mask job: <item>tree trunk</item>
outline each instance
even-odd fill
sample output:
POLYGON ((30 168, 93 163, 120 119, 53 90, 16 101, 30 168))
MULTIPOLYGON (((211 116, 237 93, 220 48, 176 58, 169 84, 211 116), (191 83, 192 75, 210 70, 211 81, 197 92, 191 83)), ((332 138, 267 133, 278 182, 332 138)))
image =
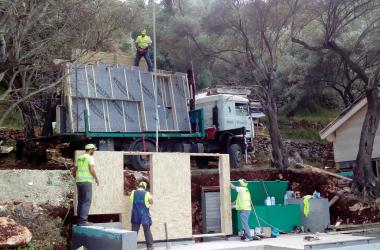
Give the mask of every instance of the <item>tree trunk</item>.
POLYGON ((354 179, 356 186, 364 195, 374 197, 380 197, 380 183, 379 179, 375 175, 372 168, 372 158, 373 146, 380 119, 380 93, 379 89, 380 67, 374 79, 370 80, 367 88, 366 95, 367 100, 368 104, 368 108, 362 128, 357 159, 357 163, 354 169, 354 179))
POLYGON ((53 130, 52 123, 55 119, 56 112, 56 108, 60 103, 60 97, 55 95, 51 96, 53 97, 48 97, 47 103, 46 106, 46 110, 43 115, 43 126, 41 134, 43 136, 48 136, 53 135, 53 130))
POLYGON ((35 138, 34 122, 35 120, 34 113, 32 109, 28 104, 24 103, 20 103, 18 106, 22 112, 22 115, 24 123, 24 137, 26 141, 30 139, 35 138))
POLYGON ((285 169, 289 167, 288 157, 288 153, 286 148, 283 142, 278 125, 277 112, 277 106, 275 102, 274 98, 268 98, 267 104, 264 106, 265 112, 268 118, 268 127, 271 140, 272 152, 272 166, 281 169, 285 169))

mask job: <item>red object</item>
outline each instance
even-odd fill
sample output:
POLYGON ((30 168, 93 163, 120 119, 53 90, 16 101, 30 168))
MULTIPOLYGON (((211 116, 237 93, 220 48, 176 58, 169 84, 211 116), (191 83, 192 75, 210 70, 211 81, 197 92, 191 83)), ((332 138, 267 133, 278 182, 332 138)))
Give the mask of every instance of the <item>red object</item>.
POLYGON ((146 152, 146 143, 144 135, 142 138, 143 146, 143 152, 146 152))
POLYGON ((206 137, 207 140, 214 140, 216 135, 217 129, 216 127, 210 127, 205 129, 206 137))

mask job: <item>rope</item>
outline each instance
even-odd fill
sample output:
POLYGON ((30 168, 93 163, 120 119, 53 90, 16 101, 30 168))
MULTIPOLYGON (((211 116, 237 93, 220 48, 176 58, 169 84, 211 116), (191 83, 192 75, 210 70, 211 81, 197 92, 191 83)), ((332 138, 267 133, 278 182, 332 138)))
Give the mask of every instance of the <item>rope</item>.
POLYGON ((270 227, 278 229, 280 233, 284 233, 285 232, 281 230, 277 227, 271 224, 265 220, 258 216, 256 212, 253 204, 251 200, 251 205, 252 209, 251 214, 253 210, 253 212, 254 214, 258 223, 259 227, 261 227, 261 225, 259 221, 260 220, 270 227))
POLYGON ((261 180, 262 185, 263 183, 264 190, 267 196, 268 197, 269 197, 269 193, 268 192, 265 184, 264 181, 261 180))

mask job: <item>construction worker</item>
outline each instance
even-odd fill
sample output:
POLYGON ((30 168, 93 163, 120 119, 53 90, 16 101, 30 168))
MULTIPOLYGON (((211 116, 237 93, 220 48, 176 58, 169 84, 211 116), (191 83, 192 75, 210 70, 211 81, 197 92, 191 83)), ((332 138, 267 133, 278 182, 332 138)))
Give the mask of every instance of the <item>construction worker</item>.
POLYGON ((240 212, 240 217, 245 236, 244 241, 249 241, 253 240, 253 238, 251 234, 249 225, 248 223, 252 208, 251 207, 251 198, 250 193, 247 187, 248 184, 246 180, 242 179, 239 180, 240 187, 236 186, 231 183, 230 184, 231 188, 237 191, 238 195, 237 194, 236 205, 236 210, 240 212))
POLYGON ((146 242, 147 248, 148 250, 153 249, 153 237, 150 228, 152 224, 152 220, 150 215, 149 208, 153 203, 152 195, 147 191, 146 192, 147 187, 147 183, 145 181, 141 181, 138 186, 138 189, 134 190, 130 195, 130 199, 133 205, 131 218, 132 230, 138 233, 141 224, 143 226, 144 234, 146 242))
POLYGON ((93 178, 98 186, 99 184, 99 180, 96 174, 95 169, 95 164, 93 154, 97 147, 93 144, 87 144, 85 147, 85 154, 81 155, 76 159, 74 168, 72 170, 73 174, 76 179, 77 190, 78 198, 77 211, 78 219, 77 226, 82 226, 91 225, 88 221, 88 214, 90 209, 92 197, 92 184, 93 178))
POLYGON ((151 38, 147 35, 146 36, 146 31, 145 29, 141 31, 141 35, 138 36, 135 42, 136 48, 137 49, 136 54, 134 66, 139 66, 140 59, 143 57, 144 57, 148 66, 148 71, 152 73, 153 69, 152 63, 149 57, 148 52, 149 47, 151 47, 152 42, 151 38))

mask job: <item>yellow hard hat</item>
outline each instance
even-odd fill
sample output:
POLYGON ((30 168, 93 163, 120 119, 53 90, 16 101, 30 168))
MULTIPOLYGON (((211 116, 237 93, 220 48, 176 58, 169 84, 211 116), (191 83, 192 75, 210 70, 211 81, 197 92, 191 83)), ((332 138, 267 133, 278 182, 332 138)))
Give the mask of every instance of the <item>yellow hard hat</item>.
POLYGON ((146 189, 147 187, 147 183, 145 181, 141 181, 140 183, 139 181, 139 187, 146 189))
POLYGON ((146 29, 143 29, 141 32, 142 35, 146 35, 146 29))

